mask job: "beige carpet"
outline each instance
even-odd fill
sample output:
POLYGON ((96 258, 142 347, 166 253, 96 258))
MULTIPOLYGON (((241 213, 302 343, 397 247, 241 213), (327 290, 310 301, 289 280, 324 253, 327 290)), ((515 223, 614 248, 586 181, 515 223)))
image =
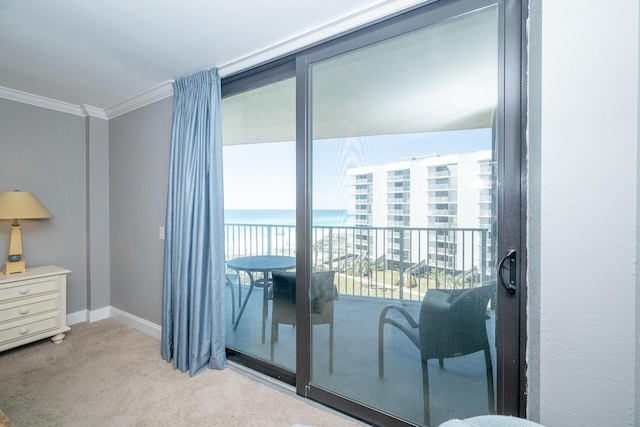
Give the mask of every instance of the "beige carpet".
POLYGON ((296 423, 321 427, 361 426, 362 424, 296 395, 291 391, 259 380, 229 367, 221 371, 208 370, 192 378, 173 369, 173 365, 160 358, 159 341, 111 319, 74 325, 61 345, 54 345, 49 339, 0 353, 0 408, 10 417, 17 427, 48 426, 288 426, 296 423))

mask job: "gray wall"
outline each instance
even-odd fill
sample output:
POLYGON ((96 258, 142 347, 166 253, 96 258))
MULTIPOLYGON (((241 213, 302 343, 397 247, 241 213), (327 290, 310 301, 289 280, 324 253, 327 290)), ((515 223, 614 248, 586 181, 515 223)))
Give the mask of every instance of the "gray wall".
POLYGON ((110 157, 110 218, 111 242, 111 306, 156 324, 161 324, 161 313, 164 241, 159 239, 159 227, 164 226, 165 218, 172 117, 172 98, 167 98, 109 121, 110 157))
MULTIPOLYGON (((0 99, 0 191, 15 190, 31 191, 55 217, 50 220, 22 222, 23 250, 27 267, 51 264, 55 264, 73 271, 68 278, 67 312, 71 313, 87 309, 87 260, 86 256, 87 234, 85 147, 87 137, 86 133, 85 118, 4 99, 0 99)), ((0 221, 0 255, 3 262, 8 248, 9 222, 0 221)))
POLYGON ((108 307, 110 303, 110 255, 109 200, 109 125, 107 120, 90 117, 87 120, 87 195, 88 207, 87 212, 88 238, 87 250, 88 262, 88 289, 87 308, 91 313, 98 309, 108 307))

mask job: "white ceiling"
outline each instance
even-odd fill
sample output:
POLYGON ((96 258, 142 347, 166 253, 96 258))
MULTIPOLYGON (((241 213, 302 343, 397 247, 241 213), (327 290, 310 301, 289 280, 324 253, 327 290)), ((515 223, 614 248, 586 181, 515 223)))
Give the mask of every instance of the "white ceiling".
POLYGON ((21 92, 71 104, 105 110, 177 78, 214 66, 220 67, 223 76, 300 47, 424 2, 415 0, 280 0, 260 1, 180 0, 1 0, 0 5, 0 89, 12 92, 21 92))

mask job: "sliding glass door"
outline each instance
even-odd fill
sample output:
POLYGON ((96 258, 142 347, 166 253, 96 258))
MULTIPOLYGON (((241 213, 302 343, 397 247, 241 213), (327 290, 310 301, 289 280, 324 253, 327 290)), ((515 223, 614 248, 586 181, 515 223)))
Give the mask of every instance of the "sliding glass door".
POLYGON ((521 2, 514 0, 441 0, 223 81, 223 123, 227 273, 227 345, 229 358, 295 385, 298 393, 376 425, 437 425, 449 419, 495 413, 524 415, 523 370, 524 339, 521 315, 524 300, 522 248, 523 198, 520 139, 521 43, 521 2))
MULTIPOLYGON (((306 151, 308 200, 299 200, 298 209, 308 211, 305 240, 309 268, 304 273, 309 285, 307 321, 309 362, 305 393, 338 407, 361 408, 364 419, 377 420, 366 408, 385 414, 384 423, 401 421, 422 425, 437 425, 449 419, 504 412, 504 399, 496 406, 498 362, 498 307, 518 312, 518 301, 503 288, 496 261, 507 250, 499 242, 519 248, 519 235, 508 236, 508 218, 502 218, 499 210, 501 165, 505 158, 504 107, 501 103, 504 66, 504 9, 495 2, 439 2, 427 13, 420 13, 316 50, 298 60, 299 91, 306 93, 307 108, 298 142, 306 151)), ((502 185, 520 186, 519 174, 514 181, 502 185)))
POLYGON ((295 354, 295 328, 283 329, 277 352, 270 352, 272 307, 270 289, 273 270, 295 271, 296 258, 295 221, 296 198, 295 173, 295 84, 293 63, 289 62, 243 79, 224 82, 222 105, 225 219, 225 251, 227 263, 227 308, 226 343, 232 359, 242 354, 241 362, 264 370, 293 384, 296 363, 295 354))

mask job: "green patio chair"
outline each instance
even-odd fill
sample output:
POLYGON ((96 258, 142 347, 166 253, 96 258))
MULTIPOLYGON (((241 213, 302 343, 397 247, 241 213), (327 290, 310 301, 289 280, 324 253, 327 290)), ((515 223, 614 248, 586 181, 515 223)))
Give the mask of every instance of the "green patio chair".
POLYGON ((420 315, 417 323, 405 308, 396 304, 384 306, 379 319, 379 347, 378 354, 380 379, 384 377, 384 325, 388 324, 397 328, 405 334, 420 350, 422 366, 424 417, 425 424, 429 425, 430 417, 429 396, 428 359, 438 359, 440 367, 444 368, 444 359, 467 355, 480 351, 484 352, 486 370, 489 413, 495 413, 495 406, 492 363, 486 325, 488 318, 487 309, 489 301, 495 293, 495 283, 484 286, 456 290, 432 289, 427 291, 421 305, 420 315), (399 312, 403 318, 389 317, 390 312, 399 312))
MULTIPOLYGON (((334 301, 338 299, 338 291, 334 283, 335 271, 312 272, 309 295, 311 318, 311 325, 329 324, 329 373, 333 373, 333 351, 334 301)), ((278 329, 280 324, 296 325, 296 272, 272 271, 272 284, 270 289, 269 296, 273 301, 271 331, 270 357, 273 361, 275 343, 278 339, 278 329)))

